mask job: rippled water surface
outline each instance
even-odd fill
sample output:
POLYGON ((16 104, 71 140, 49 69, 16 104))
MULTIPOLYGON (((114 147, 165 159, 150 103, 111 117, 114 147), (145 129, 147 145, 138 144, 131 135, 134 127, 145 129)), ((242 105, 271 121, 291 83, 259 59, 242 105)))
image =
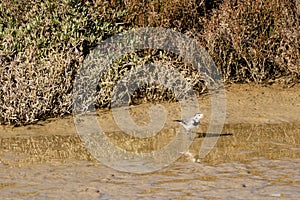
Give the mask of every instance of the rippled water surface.
MULTIPOLYGON (((205 136, 215 137, 214 133, 206 133, 204 127, 203 132, 199 132, 191 146, 188 154, 182 156, 177 161, 162 169, 148 174, 135 174, 117 171, 102 164, 95 160, 83 146, 77 135, 41 135, 0 137, 0 187, 1 199, 47 199, 51 198, 74 199, 149 199, 153 198, 158 199, 266 199, 280 198, 285 199, 300 199, 300 125, 291 123, 268 125, 237 124, 226 125, 213 150, 204 159, 198 159, 197 155, 205 136)), ((165 130, 150 140, 137 141, 118 132, 106 133, 115 144, 127 150, 148 151, 154 150, 164 145, 174 137, 173 131, 165 130)))

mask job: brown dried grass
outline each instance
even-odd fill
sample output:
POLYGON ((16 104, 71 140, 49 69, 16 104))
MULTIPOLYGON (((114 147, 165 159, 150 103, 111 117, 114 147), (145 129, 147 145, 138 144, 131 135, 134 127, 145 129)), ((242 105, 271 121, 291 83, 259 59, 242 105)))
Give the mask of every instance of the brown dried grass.
POLYGON ((298 2, 294 0, 283 0, 285 1, 275 0, 267 1, 259 0, 253 1, 249 0, 239 1, 225 1, 220 7, 220 9, 214 11, 209 19, 205 19, 205 30, 202 38, 205 42, 208 51, 213 57, 225 80, 229 82, 250 82, 261 83, 272 80, 272 82, 283 79, 286 82, 298 83, 300 72, 300 53, 299 48, 300 38, 299 13, 297 13, 297 6, 298 2))
MULTIPOLYGON (((38 1, 20 2, 10 0, 0 2, 0 124, 25 125, 43 119, 71 113, 73 81, 81 62, 91 49, 105 39, 124 30, 144 26, 155 26, 169 28, 179 31, 193 37, 205 47, 214 60, 225 82, 244 82, 267 83, 280 82, 286 84, 294 84, 299 82, 300 72, 300 64, 299 41, 300 37, 299 22, 299 0, 276 0, 264 1, 260 0, 212 1, 183 0, 159 1, 138 1, 134 0, 122 1, 66 1, 60 2, 46 1, 42 3, 38 1)), ((147 62, 151 56, 152 61, 173 67, 189 80, 195 91, 202 93, 206 88, 206 84, 199 74, 195 73, 190 65, 185 63, 177 57, 167 52, 163 52, 166 57, 158 58, 155 50, 146 52, 143 56, 133 53, 117 60, 100 80, 100 88, 96 103, 98 107, 109 107, 113 85, 123 76, 125 71, 147 62), (128 68, 128 63, 134 64, 128 68)), ((174 96, 168 89, 152 85, 141 88, 136 94, 133 103, 138 103, 140 99, 155 101, 174 100, 174 96)))

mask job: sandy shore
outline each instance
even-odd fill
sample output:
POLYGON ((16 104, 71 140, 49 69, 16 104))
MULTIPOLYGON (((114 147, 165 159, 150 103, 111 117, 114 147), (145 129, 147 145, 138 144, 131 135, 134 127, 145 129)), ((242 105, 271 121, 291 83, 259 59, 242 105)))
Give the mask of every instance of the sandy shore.
MULTIPOLYGON (((264 124, 291 123, 300 121, 300 84, 290 88, 284 88, 279 85, 275 85, 266 87, 254 85, 241 84, 243 85, 234 84, 226 87, 226 100, 227 104, 226 109, 226 117, 225 124, 237 124, 241 123, 256 124, 264 124)), ((56 119, 51 119, 40 122, 36 125, 31 125, 23 127, 14 128, 5 126, 0 126, 0 137, 19 135, 56 134, 72 135, 76 132, 72 115, 68 117, 56 119)), ((200 110, 206 115, 203 123, 208 123, 210 114, 210 99, 209 95, 204 95, 198 98, 200 110)), ((102 122, 103 128, 108 130, 113 129, 114 121, 109 111, 104 110, 98 112, 99 116, 99 121, 102 122)), ((147 115, 144 110, 149 108, 150 104, 142 104, 144 105, 131 106, 131 113, 133 118, 138 121, 142 118, 147 118, 147 115)), ((180 116, 180 109, 176 103, 163 103, 162 105, 168 109, 173 109, 170 114, 175 118, 180 116)), ((169 120, 173 120, 169 116, 169 120)))

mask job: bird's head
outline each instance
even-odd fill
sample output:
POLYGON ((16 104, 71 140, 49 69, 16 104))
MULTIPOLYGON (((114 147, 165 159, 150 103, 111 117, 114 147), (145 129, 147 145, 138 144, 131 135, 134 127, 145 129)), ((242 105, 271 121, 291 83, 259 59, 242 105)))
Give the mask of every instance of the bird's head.
POLYGON ((199 120, 204 117, 204 114, 198 113, 197 113, 194 118, 195 120, 199 120))

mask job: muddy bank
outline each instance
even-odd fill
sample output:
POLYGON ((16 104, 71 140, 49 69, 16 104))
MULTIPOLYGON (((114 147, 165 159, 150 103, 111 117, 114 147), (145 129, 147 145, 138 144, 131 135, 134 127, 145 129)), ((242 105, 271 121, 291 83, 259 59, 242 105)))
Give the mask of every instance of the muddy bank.
MULTIPOLYGON (((263 87, 244 85, 233 85, 226 88, 227 112, 224 128, 215 146, 207 156, 194 163, 205 136, 215 137, 215 135, 207 132, 210 114, 210 103, 209 94, 198 98, 200 110, 206 117, 197 131, 197 135, 190 147, 189 154, 185 154, 173 163, 158 171, 148 174, 141 175, 121 172, 103 165, 93 158, 85 148, 78 136, 71 116, 60 119, 52 119, 33 125, 18 128, 0 127, 0 186, 1 196, 5 199, 13 199, 36 198, 41 199, 55 198, 70 199, 74 198, 105 199, 128 198, 139 199, 159 198, 164 199, 174 198, 183 199, 222 199, 227 198, 246 199, 250 196, 255 199, 267 199, 277 197, 284 199, 298 199, 300 195, 299 191, 300 185, 300 115, 300 86, 296 85, 292 88, 283 88, 279 86, 263 87)), ((176 103, 162 103, 168 115, 164 129, 156 136, 150 139, 138 140, 128 137, 121 132, 109 110, 97 111, 99 123, 115 145, 128 151, 139 151, 143 152, 154 151, 169 143, 175 135, 179 125, 171 121, 175 118, 180 117, 180 106, 176 103)), ((140 125, 149 123, 149 117, 147 111, 151 105, 143 104, 129 108, 132 118, 140 125)))
MULTIPOLYGON (((266 124, 289 123, 300 122, 300 83, 291 88, 285 88, 280 85, 276 85, 264 87, 263 86, 240 84, 226 86, 226 100, 227 104, 226 111, 226 117, 225 124, 237 124, 241 123, 254 124, 266 124)), ((0 137, 16 135, 24 136, 25 135, 44 135, 48 134, 63 135, 71 135, 76 132, 72 116, 68 116, 63 118, 51 119, 39 122, 35 125, 30 125, 23 127, 14 128, 6 126, 0 126, 0 137)), ((142 104, 144 105, 131 106, 131 117, 135 120, 137 124, 145 124, 149 122, 149 117, 147 111, 151 105, 147 104, 142 104)), ((100 123, 104 130, 112 131, 117 129, 110 111, 106 110, 99 110, 98 115, 100 123)), ((164 128, 171 128, 175 126, 171 121, 175 118, 180 117, 180 106, 176 103, 161 103, 170 115, 167 120, 164 128)), ((202 123, 204 124, 208 124, 210 115, 210 97, 209 94, 198 97, 200 111, 206 115, 202 123)))

